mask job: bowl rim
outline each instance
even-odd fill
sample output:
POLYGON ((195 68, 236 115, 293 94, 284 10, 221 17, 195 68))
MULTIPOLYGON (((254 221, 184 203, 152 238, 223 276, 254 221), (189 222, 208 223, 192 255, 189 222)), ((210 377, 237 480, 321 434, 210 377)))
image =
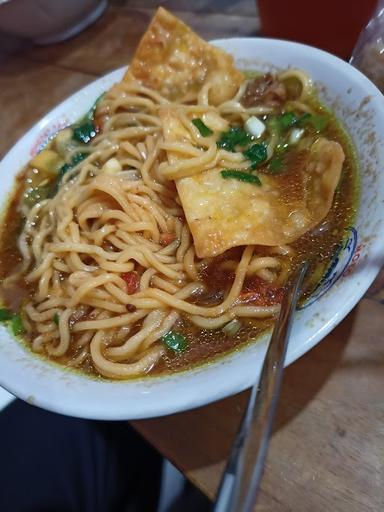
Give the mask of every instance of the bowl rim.
MULTIPOLYGON (((232 379, 221 381, 219 388, 207 393, 190 393, 186 399, 182 396, 175 396, 166 404, 153 400, 145 400, 126 411, 118 401, 116 408, 112 403, 108 407, 95 403, 85 410, 83 400, 64 402, 58 402, 48 393, 38 395, 33 401, 36 405, 52 411, 84 418, 107 419, 135 419, 166 415, 198 407, 244 390, 251 385, 261 367, 262 358, 251 363, 256 367, 252 380, 243 376, 238 377, 235 383, 232 379)), ((210 42, 219 46, 230 44, 250 44, 288 45, 293 49, 306 52, 310 51, 313 59, 319 58, 327 60, 354 75, 364 86, 369 94, 383 98, 381 92, 359 71, 341 59, 320 49, 299 43, 279 39, 261 38, 222 38, 210 42)), ((371 269, 370 273, 365 276, 365 281, 348 296, 340 309, 319 329, 310 336, 305 343, 293 350, 289 350, 285 361, 285 366, 293 362, 317 344, 346 316, 362 297, 378 273, 379 269, 371 269)), ((51 110, 30 128, 6 154, 1 161, 0 165, 19 149, 25 151, 26 140, 35 130, 37 134, 69 103, 73 103, 91 88, 114 79, 120 79, 126 68, 126 65, 95 80, 78 90, 51 110)), ((147 386, 149 381, 153 384, 168 378, 171 383, 180 380, 185 381, 188 386, 206 365, 202 367, 166 377, 162 376, 139 379, 132 381, 115 382, 103 381, 104 389, 131 383, 147 386)), ((15 395, 28 401, 30 393, 27 386, 14 379, 3 378, 3 372, 0 371, 0 385, 15 395)), ((231 354, 222 356, 221 360, 230 361, 231 354)), ((40 356, 29 353, 29 356, 41 360, 40 356)), ((4 366, 0 351, 0 369, 4 366)), ((83 380, 92 381, 88 376, 82 376, 83 380)), ((265 346, 258 350, 259 355, 265 350, 265 346)), ((69 373, 61 367, 61 373, 69 373)), ((380 261, 384 264, 384 254, 380 261)), ((76 372, 70 372, 70 376, 74 376, 76 372)), ((255 347, 261 343, 254 343, 255 347)), ((52 366, 57 364, 49 362, 52 366)), ((269 61, 267 56, 264 61, 269 61)), ((240 352, 245 352, 243 347, 240 352)), ((216 365, 215 361, 211 367, 216 365)))

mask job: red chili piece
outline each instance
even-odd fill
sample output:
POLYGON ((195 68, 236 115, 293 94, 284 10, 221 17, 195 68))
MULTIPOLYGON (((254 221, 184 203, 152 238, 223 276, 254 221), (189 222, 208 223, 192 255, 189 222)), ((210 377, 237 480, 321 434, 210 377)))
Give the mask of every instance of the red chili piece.
POLYGON ((160 245, 164 246, 168 246, 171 243, 176 239, 176 235, 173 233, 162 233, 160 236, 160 245))
POLYGON ((281 303, 283 295, 283 288, 279 288, 275 287, 268 283, 258 278, 254 278, 250 283, 248 283, 245 290, 241 292, 240 297, 239 297, 242 304, 251 304, 257 306, 269 306, 281 303))
POLYGON ((121 277, 126 283, 127 291, 128 294, 133 294, 138 290, 139 284, 139 279, 136 273, 137 272, 132 271, 130 272, 123 273, 122 272, 121 277))

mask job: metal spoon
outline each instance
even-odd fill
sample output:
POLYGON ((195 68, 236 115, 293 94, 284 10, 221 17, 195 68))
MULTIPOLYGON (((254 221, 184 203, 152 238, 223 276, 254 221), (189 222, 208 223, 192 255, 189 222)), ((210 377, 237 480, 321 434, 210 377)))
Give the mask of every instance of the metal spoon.
POLYGON ((296 307, 304 277, 308 269, 308 263, 303 263, 294 277, 283 298, 279 316, 275 325, 263 365, 259 382, 255 382, 252 388, 248 403, 233 444, 226 468, 223 475, 215 503, 213 507, 213 512, 251 512, 256 502, 263 471, 272 425, 280 390, 285 357, 293 320, 293 314, 296 307))

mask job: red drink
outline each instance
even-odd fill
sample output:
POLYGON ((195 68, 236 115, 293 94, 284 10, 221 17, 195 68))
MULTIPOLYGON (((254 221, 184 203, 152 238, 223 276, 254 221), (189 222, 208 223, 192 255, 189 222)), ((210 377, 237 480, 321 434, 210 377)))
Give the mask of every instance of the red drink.
POLYGON ((310 0, 257 0, 262 26, 262 36, 286 39, 301 42, 315 46, 335 54, 343 58, 349 58, 360 32, 365 26, 373 15, 377 4, 377 0, 322 0, 314 2, 310 0))

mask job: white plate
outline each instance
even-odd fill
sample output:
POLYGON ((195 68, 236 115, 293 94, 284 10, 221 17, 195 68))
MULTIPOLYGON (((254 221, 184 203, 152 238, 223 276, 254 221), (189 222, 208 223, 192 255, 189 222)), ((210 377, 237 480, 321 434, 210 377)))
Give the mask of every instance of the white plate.
MULTIPOLYGON (((345 248, 339 255, 322 287, 308 305, 297 313, 286 360, 288 365, 310 349, 334 328, 360 299, 375 277, 383 262, 384 233, 383 229, 384 209, 383 205, 384 175, 381 171, 384 163, 384 98, 372 83, 355 69, 343 61, 322 51, 300 44, 277 40, 240 38, 217 41, 213 43, 234 55, 239 67, 245 69, 268 69, 276 67, 298 67, 307 71, 320 87, 320 97, 328 105, 332 107, 348 129, 356 146, 361 167, 361 199, 356 223, 346 235, 345 248)), ((164 415, 200 406, 243 390, 251 385, 259 373, 266 346, 265 339, 202 367, 178 374, 120 382, 114 382, 88 377, 46 361, 33 354, 21 343, 13 338, 5 327, 0 326, 0 384, 18 397, 50 410, 79 417, 106 419, 133 419, 164 415)), ((88 110, 98 96, 123 76, 124 70, 120 69, 94 82, 69 98, 39 121, 15 146, 0 163, 0 203, 5 204, 16 174, 38 150, 44 142, 61 128, 77 120, 88 110)))

